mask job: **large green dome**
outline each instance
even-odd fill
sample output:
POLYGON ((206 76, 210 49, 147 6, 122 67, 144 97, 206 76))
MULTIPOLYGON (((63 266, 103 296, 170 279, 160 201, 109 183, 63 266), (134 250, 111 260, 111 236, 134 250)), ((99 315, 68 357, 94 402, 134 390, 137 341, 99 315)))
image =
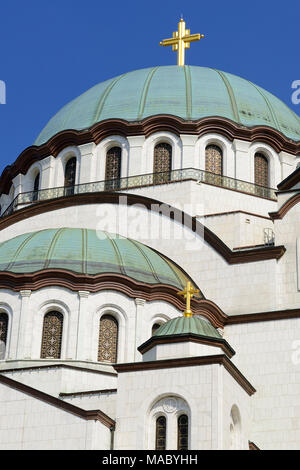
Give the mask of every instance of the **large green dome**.
POLYGON ((122 274, 138 281, 150 284, 166 284, 181 289, 185 286, 188 278, 176 265, 150 248, 134 240, 106 232, 79 228, 63 228, 59 229, 49 229, 23 234, 0 244, 0 271, 18 273, 31 273, 46 269, 63 269, 79 273, 93 275, 104 273, 122 274))
POLYGON ((300 118, 281 101, 270 93, 249 81, 234 75, 209 68, 194 66, 161 66, 136 70, 98 84, 65 106, 50 120, 37 139, 34 145, 41 145, 60 131, 69 129, 80 130, 87 129, 99 122, 108 119, 117 118, 129 121, 139 121, 150 116, 162 114, 174 115, 187 120, 197 120, 204 117, 215 116, 224 117, 244 126, 250 127, 258 125, 265 125, 280 131, 287 137, 296 141, 300 141, 300 118))

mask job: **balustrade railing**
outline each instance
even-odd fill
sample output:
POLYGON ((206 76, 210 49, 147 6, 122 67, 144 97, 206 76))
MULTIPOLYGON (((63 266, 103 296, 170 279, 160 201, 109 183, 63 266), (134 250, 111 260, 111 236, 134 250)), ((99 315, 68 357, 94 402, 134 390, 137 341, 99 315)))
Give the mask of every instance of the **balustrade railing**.
POLYGON ((13 201, 2 214, 1 218, 8 216, 25 205, 35 204, 44 201, 81 194, 109 191, 118 191, 172 183, 191 180, 199 183, 203 183, 238 191, 248 194, 274 200, 276 200, 276 190, 268 187, 259 186, 252 183, 208 172, 200 169, 188 168, 157 173, 147 174, 103 181, 80 184, 72 186, 57 187, 22 193, 18 194, 13 201))

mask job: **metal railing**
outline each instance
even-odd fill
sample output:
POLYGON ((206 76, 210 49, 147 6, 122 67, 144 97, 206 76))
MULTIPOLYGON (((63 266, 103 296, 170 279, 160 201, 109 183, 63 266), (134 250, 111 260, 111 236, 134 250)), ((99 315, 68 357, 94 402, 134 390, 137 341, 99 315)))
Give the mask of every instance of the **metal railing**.
POLYGON ((187 181, 194 181, 237 191, 252 195, 274 200, 276 200, 276 190, 268 187, 259 186, 252 183, 225 176, 219 175, 202 170, 192 168, 184 169, 126 177, 122 178, 81 184, 70 186, 58 187, 22 193, 18 194, 13 201, 2 214, 1 218, 8 216, 25 205, 35 204, 44 201, 65 197, 82 194, 110 191, 119 191, 171 183, 187 181))

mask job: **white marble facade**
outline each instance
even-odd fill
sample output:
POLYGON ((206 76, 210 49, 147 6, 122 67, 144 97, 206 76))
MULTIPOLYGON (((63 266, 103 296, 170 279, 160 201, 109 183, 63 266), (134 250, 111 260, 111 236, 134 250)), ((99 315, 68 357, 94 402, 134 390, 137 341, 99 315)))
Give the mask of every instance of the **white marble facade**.
MULTIPOLYGON (((184 343, 165 345, 156 351, 141 356, 137 348, 151 337, 154 323, 163 323, 182 314, 178 309, 164 300, 149 301, 128 296, 117 289, 97 292, 54 286, 34 290, 24 289, 18 292, 7 288, 0 291, 0 312, 8 315, 8 333, 0 364, 0 449, 134 449, 155 449, 155 418, 163 414, 167 419, 167 449, 176 449, 177 417, 183 412, 189 417, 189 449, 248 449, 251 440, 261 449, 300 448, 300 371, 297 351, 300 347, 300 318, 293 318, 225 325, 222 335, 236 352, 231 361, 256 391, 250 394, 227 368, 218 363, 144 370, 140 369, 117 373, 113 365, 97 362, 99 322, 103 315, 112 315, 119 322, 117 363, 134 363, 197 356, 219 355, 221 349, 208 347, 189 349, 184 343), (59 311, 64 318, 61 359, 40 359, 43 320, 46 313, 53 310, 59 311), (105 419, 93 420, 85 418, 87 410, 100 410, 115 422, 115 429, 105 419), (79 408, 77 415, 62 406, 66 403, 79 408), (43 398, 32 390, 47 394, 43 398), (1 375, 11 381, 1 382, 1 375)), ((123 191, 121 204, 108 203, 72 205, 39 214, 3 227, 0 233, 1 243, 24 233, 50 228, 66 227, 105 230, 138 240, 168 257, 184 269, 201 289, 205 297, 216 305, 228 316, 298 309, 300 304, 300 240, 299 204, 291 208, 284 218, 273 221, 268 214, 276 211, 286 200, 285 194, 279 194, 278 201, 263 198, 194 181, 185 181, 159 186, 152 186, 123 191), (284 245, 287 251, 281 258, 231 264, 197 233, 164 215, 152 214, 142 203, 142 197, 148 197, 172 206, 196 218, 219 237, 231 249, 265 244, 265 229, 274 232, 275 245, 284 245), (126 207, 126 193, 141 196, 141 205, 126 207)), ((176 135, 161 132, 148 136, 109 136, 96 145, 92 143, 64 148, 57 157, 49 155, 15 177, 10 192, 0 196, 2 212, 18 194, 33 190, 34 178, 40 172, 40 190, 64 186, 64 169, 68 159, 75 156, 77 160, 76 184, 104 181, 106 152, 115 145, 122 148, 121 177, 153 173, 153 149, 158 142, 168 142, 172 147, 172 169, 205 169, 205 147, 213 142, 223 150, 223 175, 254 184, 254 154, 262 152, 269 161, 269 186, 273 188, 295 170, 300 157, 284 152, 277 153, 270 145, 263 142, 230 141, 214 132, 200 137, 193 135, 176 135)))

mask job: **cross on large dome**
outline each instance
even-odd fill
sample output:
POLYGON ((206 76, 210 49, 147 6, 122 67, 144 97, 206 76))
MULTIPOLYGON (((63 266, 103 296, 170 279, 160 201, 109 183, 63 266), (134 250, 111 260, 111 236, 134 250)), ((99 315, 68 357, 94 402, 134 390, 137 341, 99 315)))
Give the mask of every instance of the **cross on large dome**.
POLYGON ((210 68, 195 66, 161 66, 132 71, 106 81, 99 83, 63 107, 48 123, 35 141, 35 145, 41 145, 61 131, 70 129, 81 130, 87 129, 104 120, 111 119, 121 119, 132 122, 139 121, 151 116, 164 114, 176 116, 186 120, 198 120, 205 117, 220 117, 228 119, 242 126, 250 127, 262 125, 270 127, 282 133, 287 137, 296 141, 300 141, 300 118, 279 99, 267 91, 247 80, 237 76, 210 68))

